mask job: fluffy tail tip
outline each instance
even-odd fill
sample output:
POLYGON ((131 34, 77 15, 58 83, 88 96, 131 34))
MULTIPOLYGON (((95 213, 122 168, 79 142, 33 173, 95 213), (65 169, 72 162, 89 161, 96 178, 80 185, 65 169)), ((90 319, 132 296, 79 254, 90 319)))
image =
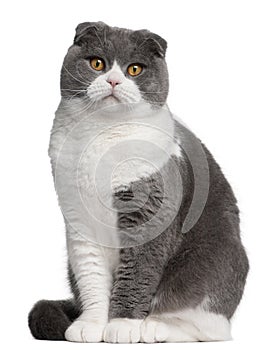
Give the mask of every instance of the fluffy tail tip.
POLYGON ((64 335, 66 330, 69 326, 72 323, 65 313, 60 302, 58 301, 39 300, 33 307, 28 316, 28 324, 32 334, 34 338, 42 340, 66 340, 64 335))

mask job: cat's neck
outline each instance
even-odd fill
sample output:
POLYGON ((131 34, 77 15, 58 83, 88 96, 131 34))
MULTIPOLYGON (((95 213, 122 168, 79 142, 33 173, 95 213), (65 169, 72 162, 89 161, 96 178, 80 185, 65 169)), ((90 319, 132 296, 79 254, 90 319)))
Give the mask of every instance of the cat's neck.
POLYGON ((77 121, 88 115, 101 115, 105 119, 106 117, 108 121, 113 120, 119 120, 123 121, 128 120, 139 120, 143 118, 150 117, 157 114, 162 112, 170 116, 170 113, 167 105, 160 106, 155 104, 153 105, 145 101, 140 101, 142 102, 128 104, 124 103, 93 103, 85 98, 80 98, 68 99, 62 98, 56 112, 56 117, 61 119, 62 118, 67 118, 67 116, 71 115, 71 119, 73 118, 77 120, 77 121))

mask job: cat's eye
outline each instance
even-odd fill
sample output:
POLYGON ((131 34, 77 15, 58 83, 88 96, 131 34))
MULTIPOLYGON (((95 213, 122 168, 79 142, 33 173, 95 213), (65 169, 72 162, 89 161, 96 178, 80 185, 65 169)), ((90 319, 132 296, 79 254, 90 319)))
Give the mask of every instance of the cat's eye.
POLYGON ((102 71, 105 67, 104 61, 101 58, 95 57, 91 59, 90 60, 90 64, 93 69, 97 71, 102 71))
POLYGON ((135 77, 133 76, 138 76, 142 71, 143 70, 143 66, 139 64, 131 64, 127 69, 127 71, 129 75, 135 77))

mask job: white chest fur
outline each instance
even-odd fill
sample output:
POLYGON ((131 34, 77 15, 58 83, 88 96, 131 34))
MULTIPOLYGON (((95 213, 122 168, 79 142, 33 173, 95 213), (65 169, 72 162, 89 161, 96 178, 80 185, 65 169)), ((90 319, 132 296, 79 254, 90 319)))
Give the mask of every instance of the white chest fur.
POLYGON ((148 177, 153 173, 159 170, 167 161, 171 155, 180 151, 174 141, 174 123, 167 109, 152 110, 149 105, 141 103, 135 106, 134 110, 128 111, 125 106, 119 108, 90 112, 77 113, 73 105, 69 104, 58 108, 52 132, 49 152, 52 161, 56 187, 61 207, 68 223, 88 239, 106 246, 118 247, 117 234, 117 216, 112 204, 112 195, 115 190, 125 188, 131 183, 142 178, 148 177))

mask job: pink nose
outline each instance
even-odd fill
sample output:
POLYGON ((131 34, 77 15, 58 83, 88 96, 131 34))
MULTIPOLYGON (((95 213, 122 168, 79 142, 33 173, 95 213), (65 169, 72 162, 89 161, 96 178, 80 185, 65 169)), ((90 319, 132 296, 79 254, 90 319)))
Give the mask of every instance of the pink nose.
POLYGON ((113 88, 117 85, 121 83, 115 80, 108 80, 108 84, 109 82, 113 88))
POLYGON ((112 87, 113 88, 117 85, 122 83, 121 78, 118 73, 117 75, 116 72, 112 72, 109 76, 107 80, 107 81, 112 87))

